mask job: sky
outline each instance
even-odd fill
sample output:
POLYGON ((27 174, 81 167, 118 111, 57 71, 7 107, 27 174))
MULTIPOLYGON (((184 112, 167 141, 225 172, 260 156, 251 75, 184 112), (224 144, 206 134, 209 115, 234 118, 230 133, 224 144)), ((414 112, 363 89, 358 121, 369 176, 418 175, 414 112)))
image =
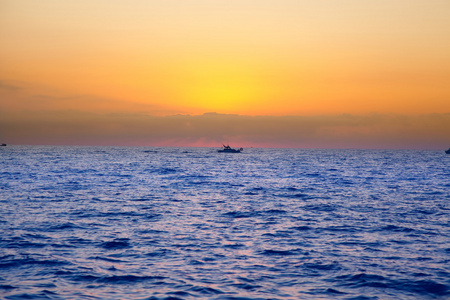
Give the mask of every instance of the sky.
POLYGON ((446 0, 318 0, 314 1, 298 0, 163 0, 76 0, 0 0, 0 143, 21 144, 169 146, 219 146, 224 143, 248 147, 437 149, 450 147, 450 2, 446 0))

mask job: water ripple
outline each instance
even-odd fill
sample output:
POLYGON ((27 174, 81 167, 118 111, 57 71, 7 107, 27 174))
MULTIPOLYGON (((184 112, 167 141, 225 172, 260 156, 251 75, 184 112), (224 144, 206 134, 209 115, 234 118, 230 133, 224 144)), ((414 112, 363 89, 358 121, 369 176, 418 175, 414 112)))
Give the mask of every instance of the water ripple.
POLYGON ((5 299, 225 299, 233 300, 254 299, 450 299, 450 237, 449 178, 450 160, 443 160, 443 154, 433 151, 306 150, 296 149, 249 149, 238 155, 219 155, 214 149, 204 148, 38 147, 13 146, 3 149, 0 167, 0 298, 5 299))

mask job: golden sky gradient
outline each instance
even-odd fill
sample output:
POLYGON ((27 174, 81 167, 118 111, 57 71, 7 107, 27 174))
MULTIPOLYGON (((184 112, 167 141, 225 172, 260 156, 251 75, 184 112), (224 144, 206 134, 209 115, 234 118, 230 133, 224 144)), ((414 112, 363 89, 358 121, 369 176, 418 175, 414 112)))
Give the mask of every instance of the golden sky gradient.
MULTIPOLYGON (((291 0, 213 0, 132 0, 128 1, 108 0, 0 0, 0 114, 8 116, 9 124, 60 112, 71 112, 76 124, 76 114, 127 114, 163 118, 178 114, 197 116, 212 112, 252 117, 295 117, 334 116, 349 114, 360 116, 389 115, 415 116, 450 113, 450 0, 368 0, 319 0, 315 1, 291 0)), ((6 128, 0 128, 0 138, 13 136, 6 128)), ((27 143, 25 138, 18 143, 27 143)))

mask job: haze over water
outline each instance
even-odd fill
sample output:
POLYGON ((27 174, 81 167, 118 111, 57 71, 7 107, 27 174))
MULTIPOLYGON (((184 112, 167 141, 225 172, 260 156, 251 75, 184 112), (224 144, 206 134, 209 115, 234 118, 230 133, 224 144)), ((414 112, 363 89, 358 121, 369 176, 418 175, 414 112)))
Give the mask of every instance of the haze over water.
POLYGON ((241 154, 222 154, 211 148, 82 147, 32 146, 9 146, 0 150, 0 296, 5 299, 402 299, 448 299, 450 295, 450 157, 441 151, 255 149, 245 149, 241 154))

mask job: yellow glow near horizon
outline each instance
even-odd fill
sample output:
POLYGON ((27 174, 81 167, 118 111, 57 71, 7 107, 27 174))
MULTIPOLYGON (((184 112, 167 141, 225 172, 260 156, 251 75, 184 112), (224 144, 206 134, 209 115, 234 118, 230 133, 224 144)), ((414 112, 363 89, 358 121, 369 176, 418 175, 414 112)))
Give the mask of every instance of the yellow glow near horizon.
POLYGON ((226 61, 219 62, 215 60, 205 59, 192 62, 183 67, 179 78, 174 83, 176 94, 176 98, 180 99, 179 105, 189 107, 199 113, 207 111, 230 113, 245 109, 256 104, 256 102, 262 100, 265 95, 263 82, 259 75, 244 62, 226 61))

